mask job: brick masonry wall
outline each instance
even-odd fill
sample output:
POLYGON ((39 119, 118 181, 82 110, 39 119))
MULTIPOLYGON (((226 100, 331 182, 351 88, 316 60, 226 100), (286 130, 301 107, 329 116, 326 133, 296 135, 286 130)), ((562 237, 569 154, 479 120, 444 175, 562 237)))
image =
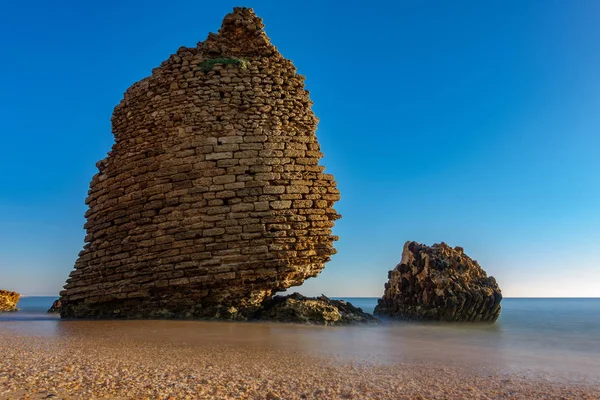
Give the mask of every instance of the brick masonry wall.
POLYGON ((93 178, 89 190, 85 245, 61 294, 63 317, 126 318, 186 317, 191 318, 246 318, 265 298, 318 274, 334 252, 333 221, 340 217, 332 207, 340 197, 334 180, 319 163, 322 154, 315 134, 317 119, 311 110, 311 100, 292 62, 283 58, 264 33, 262 21, 249 8, 237 8, 224 19, 221 29, 193 48, 182 47, 148 77, 130 87, 114 111, 112 121, 115 143, 107 158, 97 163, 99 171, 93 178), (222 58, 233 60, 231 64, 215 62, 222 58), (212 68, 205 68, 207 60, 213 60, 212 68))

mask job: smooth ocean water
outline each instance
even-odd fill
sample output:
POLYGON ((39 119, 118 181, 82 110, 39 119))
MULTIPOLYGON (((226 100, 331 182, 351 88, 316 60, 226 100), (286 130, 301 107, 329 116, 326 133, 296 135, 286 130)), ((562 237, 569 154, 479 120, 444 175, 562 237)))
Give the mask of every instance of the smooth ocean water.
MULTIPOLYGON (((155 321, 62 321, 55 315, 45 314, 55 297, 24 297, 19 304, 21 312, 0 314, 0 336, 4 334, 66 336, 84 333, 90 335, 119 332, 132 336, 148 338, 155 334, 155 340, 204 340, 215 335, 251 345, 261 342, 304 348, 308 351, 381 363, 433 360, 472 364, 481 362, 514 371, 540 371, 556 373, 561 376, 574 375, 600 380, 600 298, 563 298, 557 299, 507 298, 502 301, 503 310, 499 319, 495 324, 414 323, 385 321, 380 327, 310 327, 280 324, 264 324, 265 334, 245 337, 249 325, 233 323, 221 325, 209 322, 155 321)), ((367 312, 373 312, 377 298, 343 298, 367 312)))

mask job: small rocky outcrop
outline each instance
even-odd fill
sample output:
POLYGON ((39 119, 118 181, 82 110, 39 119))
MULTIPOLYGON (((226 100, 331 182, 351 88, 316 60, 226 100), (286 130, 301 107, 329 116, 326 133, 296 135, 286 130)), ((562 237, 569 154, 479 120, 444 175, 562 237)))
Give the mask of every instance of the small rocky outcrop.
POLYGON ((385 285, 385 292, 375 309, 374 314, 407 320, 478 321, 493 322, 500 316, 502 295, 496 280, 485 272, 477 262, 466 255, 461 247, 452 248, 445 243, 435 244, 431 247, 415 242, 405 243, 401 261, 388 275, 389 280, 385 285))
POLYGON ((342 300, 333 300, 323 295, 317 298, 312 298, 306 297, 298 293, 294 293, 287 296, 276 296, 271 299, 265 301, 262 308, 255 317, 259 320, 294 323, 316 324, 323 325, 344 325, 367 324, 378 324, 380 321, 370 314, 363 312, 362 309, 355 307, 350 303, 342 300))
POLYGON ((0 290, 0 312, 9 312, 18 311, 17 305, 21 297, 19 293, 4 290, 0 290))
POLYGON ((62 308, 62 304, 60 299, 59 299, 55 301, 54 301, 51 307, 47 312, 48 313, 60 313, 62 308))

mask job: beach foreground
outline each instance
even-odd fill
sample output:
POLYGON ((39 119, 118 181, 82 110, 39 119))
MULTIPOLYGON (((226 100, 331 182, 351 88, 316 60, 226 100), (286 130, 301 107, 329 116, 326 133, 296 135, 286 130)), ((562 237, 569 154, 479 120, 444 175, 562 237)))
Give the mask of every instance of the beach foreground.
POLYGON ((600 395, 595 366, 579 365, 590 374, 580 373, 569 367, 569 360, 536 359, 512 355, 463 343, 444 342, 440 346, 417 328, 379 327, 356 328, 352 327, 329 328, 278 324, 254 324, 166 321, 60 321, 50 318, 44 321, 2 321, 0 328, 0 399, 44 398, 181 399, 478 399, 550 398, 555 399, 598 399, 600 395), (565 369, 545 368, 554 364, 565 369))

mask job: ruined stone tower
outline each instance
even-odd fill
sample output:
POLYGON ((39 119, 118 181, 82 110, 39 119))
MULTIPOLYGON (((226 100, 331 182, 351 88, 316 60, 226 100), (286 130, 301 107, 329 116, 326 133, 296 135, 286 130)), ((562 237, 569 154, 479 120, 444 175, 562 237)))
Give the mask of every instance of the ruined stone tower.
POLYGON ((245 318, 267 297, 318 274, 335 251, 331 229, 334 221, 340 217, 332 207, 340 197, 333 178, 318 164, 322 155, 315 134, 317 119, 311 110, 311 100, 292 62, 282 57, 263 31, 263 23, 250 8, 237 8, 223 20, 221 29, 193 48, 181 48, 146 78, 130 87, 114 111, 112 122, 115 143, 105 159, 97 164, 99 171, 92 179, 89 190, 85 245, 61 294, 63 318, 154 318, 158 317, 223 318, 245 318))

